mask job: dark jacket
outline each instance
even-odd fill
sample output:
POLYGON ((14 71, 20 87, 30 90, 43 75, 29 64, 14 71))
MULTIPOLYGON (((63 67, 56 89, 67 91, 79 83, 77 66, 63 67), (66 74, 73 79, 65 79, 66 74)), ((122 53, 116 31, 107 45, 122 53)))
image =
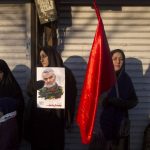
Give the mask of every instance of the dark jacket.
MULTIPOLYGON (((3 73, 3 77, 1 81, 0 82, 0 110, 3 115, 4 115, 13 111, 15 111, 17 112, 16 117, 13 118, 5 122, 1 123, 0 124, 0 140, 4 145, 3 146, 6 146, 5 150, 7 150, 14 149, 14 150, 18 149, 19 145, 21 141, 22 135, 23 120, 24 106, 24 100, 22 92, 20 87, 13 75, 7 64, 4 60, 0 59, 0 71, 4 72, 3 73)), ((0 145, 1 149, 2 149, 2 145, 0 145)))
POLYGON ((136 106, 138 102, 138 100, 134 89, 133 84, 130 77, 129 76, 125 71, 125 57, 123 52, 119 50, 119 52, 121 52, 123 56, 124 61, 121 69, 117 72, 116 73, 118 89, 119 97, 117 95, 117 91, 116 86, 113 87, 108 94, 108 95, 104 100, 103 104, 103 108, 102 113, 100 119, 100 124, 105 137, 108 140, 112 140, 118 138, 118 134, 121 123, 121 122, 124 118, 128 118, 128 109, 130 109, 136 106))

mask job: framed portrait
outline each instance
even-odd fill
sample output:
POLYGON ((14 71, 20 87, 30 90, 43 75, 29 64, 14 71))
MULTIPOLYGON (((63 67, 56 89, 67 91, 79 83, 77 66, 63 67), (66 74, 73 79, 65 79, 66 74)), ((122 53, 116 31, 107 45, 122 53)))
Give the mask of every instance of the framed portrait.
POLYGON ((57 18, 57 13, 56 9, 55 2, 54 0, 35 0, 36 8, 38 13, 39 19, 41 24, 47 23, 53 21, 55 21, 57 18))
POLYGON ((36 82, 37 90, 37 107, 39 108, 43 108, 60 109, 64 109, 65 107, 65 69, 62 67, 38 67, 36 68, 37 74, 36 82))

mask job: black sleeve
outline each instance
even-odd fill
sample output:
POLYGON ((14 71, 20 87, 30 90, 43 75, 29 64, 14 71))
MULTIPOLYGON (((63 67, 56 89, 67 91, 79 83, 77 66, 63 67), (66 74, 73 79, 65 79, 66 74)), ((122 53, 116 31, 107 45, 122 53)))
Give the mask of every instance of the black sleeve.
POLYGON ((126 82, 128 81, 128 89, 123 89, 128 91, 125 93, 127 93, 128 97, 127 99, 122 99, 121 97, 119 98, 111 98, 107 100, 110 102, 107 102, 115 107, 122 109, 130 109, 134 107, 138 104, 138 100, 136 95, 135 90, 133 86, 133 84, 130 78, 128 77, 127 79, 129 80, 125 81, 126 82))
POLYGON ((15 96, 17 101, 17 120, 19 132, 19 140, 21 141, 23 130, 23 121, 24 107, 25 106, 24 102, 24 98, 22 92, 20 88, 18 88, 18 89, 15 96))
POLYGON ((134 107, 138 104, 138 100, 136 95, 132 95, 129 99, 125 100, 124 100, 120 98, 111 98, 107 101, 110 101, 108 103, 113 106, 121 109, 130 109, 134 107))
POLYGON ((33 85, 33 80, 30 79, 27 85, 27 90, 26 88, 27 92, 26 90, 28 96, 31 97, 35 94, 33 94, 35 90, 35 89, 33 85))

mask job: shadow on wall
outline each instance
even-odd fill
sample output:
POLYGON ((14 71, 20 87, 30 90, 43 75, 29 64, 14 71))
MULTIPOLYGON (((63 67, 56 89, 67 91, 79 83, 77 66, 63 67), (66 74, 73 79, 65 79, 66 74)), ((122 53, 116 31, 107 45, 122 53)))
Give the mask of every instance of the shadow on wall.
POLYGON ((138 98, 139 103, 138 104, 137 106, 129 111, 130 116, 131 120, 131 143, 133 140, 134 142, 135 136, 137 140, 138 138, 140 142, 139 144, 142 146, 143 139, 145 127, 150 123, 150 118, 148 118, 149 114, 150 106, 149 100, 150 94, 149 95, 150 87, 150 65, 148 68, 145 74, 143 74, 143 69, 141 60, 134 58, 131 57, 126 59, 126 70, 127 72, 130 76, 134 85, 138 98))
POLYGON ((149 100, 150 94, 149 95, 150 91, 149 93, 150 89, 150 63, 148 67, 148 68, 145 73, 144 76, 147 87, 145 90, 145 92, 146 90, 148 94, 146 95, 148 98, 148 100, 147 98, 145 102, 146 104, 145 105, 149 107, 147 109, 148 113, 148 122, 146 126, 144 131, 143 144, 143 150, 148 150, 150 147, 150 110, 149 112, 150 108, 150 104, 149 100))
POLYGON ((71 69, 75 77, 77 86, 78 92, 76 103, 75 115, 74 119, 74 123, 71 129, 70 130, 66 130, 66 134, 64 135, 66 135, 65 148, 67 150, 87 150, 88 146, 89 145, 83 145, 81 142, 80 134, 79 129, 77 126, 76 121, 75 123, 76 114, 80 97, 81 92, 84 79, 86 68, 87 63, 86 62, 83 58, 84 57, 73 55, 75 56, 68 57, 68 59, 66 59, 64 63, 65 65, 66 66, 71 69))
MULTIPOLYGON (((136 122, 139 117, 140 117, 140 112, 141 114, 140 110, 141 96, 141 90, 142 92, 144 87, 142 86, 143 84, 144 79, 143 72, 142 64, 141 60, 140 60, 136 58, 128 57, 130 58, 126 58, 126 71, 129 75, 131 78, 134 85, 134 87, 136 91, 136 93, 138 97, 139 102, 137 106, 135 108, 131 109, 130 113, 131 115, 131 119, 135 120, 136 122), (138 113, 139 115, 135 115, 138 113)), ((141 117, 143 117, 142 115, 141 117)))
POLYGON ((84 78, 87 64, 83 57, 75 55, 73 56, 71 56, 67 58, 64 62, 65 66, 66 66, 71 69, 76 79, 77 84, 78 88, 79 92, 78 90, 78 95, 80 95, 81 90, 83 83, 84 78))
POLYGON ((24 96, 25 98, 26 101, 26 90, 27 84, 29 80, 30 76, 30 73, 31 69, 25 65, 23 64, 20 64, 16 65, 14 69, 13 68, 12 72, 21 88, 24 96))

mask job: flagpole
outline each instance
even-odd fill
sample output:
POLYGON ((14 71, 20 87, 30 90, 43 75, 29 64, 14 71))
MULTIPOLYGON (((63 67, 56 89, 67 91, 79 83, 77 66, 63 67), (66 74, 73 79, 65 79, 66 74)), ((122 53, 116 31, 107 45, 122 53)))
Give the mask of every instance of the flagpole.
POLYGON ((96 3, 96 0, 93 1, 94 9, 95 9, 98 20, 99 22, 100 20, 100 13, 96 3))

